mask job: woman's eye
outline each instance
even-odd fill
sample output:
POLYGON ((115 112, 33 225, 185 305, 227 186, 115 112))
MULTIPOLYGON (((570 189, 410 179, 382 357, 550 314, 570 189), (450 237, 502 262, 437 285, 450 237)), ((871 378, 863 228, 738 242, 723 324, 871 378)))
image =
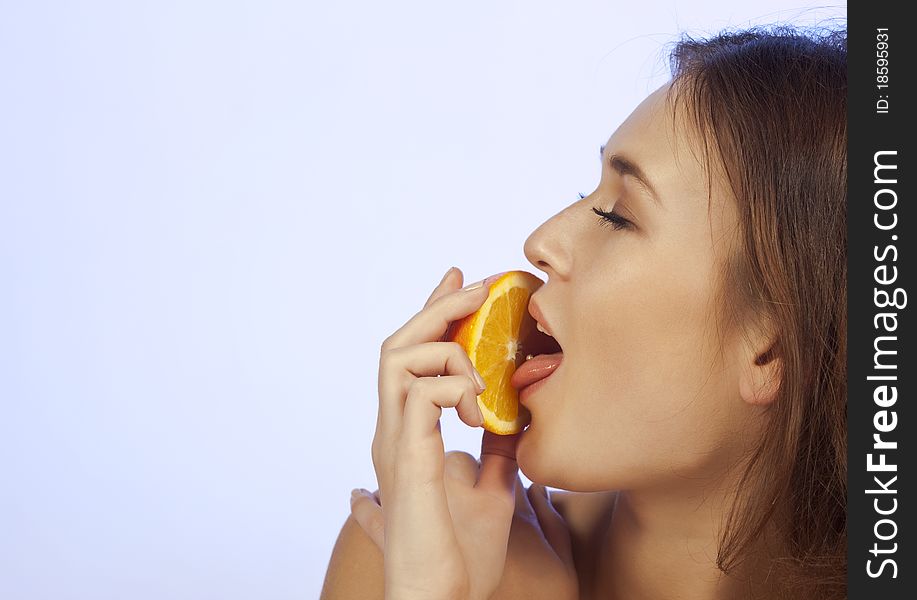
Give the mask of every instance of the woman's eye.
MULTIPOLYGON (((633 223, 627 219, 614 212, 603 211, 597 207, 593 207, 593 211, 600 216, 600 224, 603 226, 611 226, 614 230, 629 229, 633 229, 633 223)), ((586 196, 580 192, 579 195, 580 199, 584 199, 586 196)))
POLYGON ((614 212, 608 212, 601 210, 596 207, 593 207, 593 212, 600 216, 600 224, 603 226, 610 226, 616 230, 633 228, 632 222, 614 212))

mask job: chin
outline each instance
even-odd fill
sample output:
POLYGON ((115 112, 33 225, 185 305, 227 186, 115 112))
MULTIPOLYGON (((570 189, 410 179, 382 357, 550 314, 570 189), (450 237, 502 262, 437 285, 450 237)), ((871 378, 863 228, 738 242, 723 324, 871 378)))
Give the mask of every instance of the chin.
POLYGON ((516 460, 520 471, 530 480, 544 484, 541 474, 542 469, 539 468, 541 461, 538 456, 538 442, 535 438, 537 437, 539 432, 530 424, 524 431, 520 437, 516 447, 516 460))
POLYGON ((583 465, 581 459, 577 457, 575 452, 568 455, 556 446, 552 447, 544 432, 535 427, 529 426, 520 438, 516 448, 516 459, 520 472, 533 482, 554 488, 575 492, 597 492, 620 488, 609 486, 606 474, 589 470, 597 466, 583 465))
POLYGON ((567 482, 564 476, 565 466, 561 456, 556 450, 552 451, 543 434, 537 427, 530 425, 519 439, 516 449, 516 458, 519 469, 529 480, 548 486, 561 489, 567 489, 567 482))

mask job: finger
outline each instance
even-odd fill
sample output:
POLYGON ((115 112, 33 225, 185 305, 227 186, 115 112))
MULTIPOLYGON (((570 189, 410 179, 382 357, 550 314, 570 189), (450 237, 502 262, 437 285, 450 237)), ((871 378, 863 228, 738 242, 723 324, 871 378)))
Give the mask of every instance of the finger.
POLYGON ((470 453, 454 450, 445 453, 444 460, 444 472, 447 485, 452 481, 456 482, 464 487, 473 487, 476 481, 479 468, 479 463, 470 453))
MULTIPOLYGON (((377 422, 377 434, 383 444, 394 444, 394 437, 402 430, 406 393, 420 377, 434 378, 439 375, 446 375, 466 378, 475 386, 475 369, 468 355, 457 342, 428 342, 387 351, 380 362, 379 373, 379 410, 377 422)), ((470 426, 477 427, 482 424, 483 420, 475 398, 473 402, 468 402, 459 405, 457 410, 461 420, 470 426)), ((483 393, 483 388, 476 388, 475 394, 483 393)))
POLYGON ((377 503, 373 494, 364 489, 356 489, 352 491, 351 504, 351 514, 355 520, 380 550, 384 550, 384 517, 381 506, 377 503))
POLYGON ((433 302, 437 299, 461 287, 464 276, 461 270, 456 267, 451 267, 445 274, 440 282, 431 294, 425 303, 424 308, 428 307, 433 302))
POLYGON ((548 490, 542 484, 533 484, 528 491, 528 496, 537 516, 545 537, 559 557, 568 565, 573 564, 572 544, 568 527, 562 516, 557 512, 550 500, 548 490))
MULTIPOLYGON (((455 378, 417 378, 410 388, 405 403, 405 412, 402 432, 393 448, 392 482, 384 495, 386 499, 385 515, 389 543, 400 552, 407 552, 401 559, 410 562, 428 562, 446 558, 444 549, 456 548, 457 542, 444 481, 444 447, 438 424, 443 405, 455 402, 446 394, 438 393, 441 387, 450 393, 456 386, 455 378)), ((459 377, 467 387, 469 381, 467 377, 459 377)))
POLYGON ((441 339, 451 322, 471 314, 481 306, 488 296, 490 286, 501 274, 493 275, 484 280, 439 297, 416 314, 406 323, 383 342, 383 350, 396 348, 441 339))
POLYGON ((489 490, 494 496, 505 498, 513 503, 515 480, 518 474, 518 467, 515 457, 516 444, 522 432, 510 435, 498 435, 485 430, 482 437, 481 464, 477 488, 489 490))
MULTIPOLYGON (((379 408, 373 445, 373 461, 379 483, 388 492, 387 487, 392 480, 394 465, 391 459, 405 426, 405 414, 406 398, 419 375, 435 381, 444 377, 431 377, 443 373, 451 373, 445 378, 462 388, 461 379, 465 379, 474 389, 466 396, 456 393, 452 394, 452 400, 458 400, 457 413, 462 421, 473 428, 484 424, 478 405, 476 395, 484 390, 477 389, 473 378, 474 368, 462 347, 458 343, 428 342, 426 343, 388 351, 380 364, 379 377, 379 408)), ((424 431, 423 421, 428 420, 432 427, 436 425, 441 414, 441 408, 434 408, 435 414, 429 417, 420 416, 421 424, 415 431, 424 431)), ((436 439, 442 446, 441 435, 437 429, 431 441, 436 439)), ((434 446, 426 445, 431 452, 434 446)))
POLYGON ((442 409, 448 407, 456 407, 463 421, 478 427, 482 422, 478 419, 477 404, 477 386, 471 378, 463 375, 456 376, 426 377, 415 379, 411 385, 406 397, 401 432, 399 441, 412 446, 425 444, 434 439, 441 442, 441 434, 436 428, 442 413, 442 409))

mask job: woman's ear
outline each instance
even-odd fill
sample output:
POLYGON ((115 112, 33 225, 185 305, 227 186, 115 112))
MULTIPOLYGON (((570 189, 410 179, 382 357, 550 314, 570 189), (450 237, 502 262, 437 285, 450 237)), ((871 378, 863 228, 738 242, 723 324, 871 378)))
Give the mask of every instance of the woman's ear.
POLYGON ((774 340, 774 336, 770 335, 758 338, 758 343, 746 343, 742 358, 743 362, 739 384, 739 392, 743 400, 750 404, 764 406, 771 404, 775 399, 781 383, 783 362, 779 349, 779 344, 774 340))

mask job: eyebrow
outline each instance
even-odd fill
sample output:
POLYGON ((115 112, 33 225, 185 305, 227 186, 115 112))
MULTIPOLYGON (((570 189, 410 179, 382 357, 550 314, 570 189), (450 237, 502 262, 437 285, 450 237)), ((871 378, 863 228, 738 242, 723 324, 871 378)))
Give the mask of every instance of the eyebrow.
MULTIPOLYGON (((661 202, 655 188, 645 174, 641 167, 631 160, 619 154, 613 154, 608 157, 608 162, 612 169, 622 176, 631 176, 637 180, 644 188, 656 204, 661 207, 661 202)), ((600 161, 605 162, 604 153, 605 145, 600 145, 600 161)))

